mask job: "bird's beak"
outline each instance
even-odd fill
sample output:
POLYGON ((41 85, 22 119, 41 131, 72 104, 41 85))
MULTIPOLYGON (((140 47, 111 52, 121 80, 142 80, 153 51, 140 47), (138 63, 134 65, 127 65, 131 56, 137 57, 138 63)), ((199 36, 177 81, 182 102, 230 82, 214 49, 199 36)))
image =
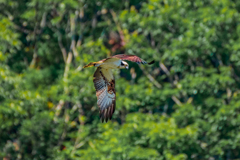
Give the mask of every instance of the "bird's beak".
POLYGON ((129 67, 127 66, 124 68, 129 69, 129 67))

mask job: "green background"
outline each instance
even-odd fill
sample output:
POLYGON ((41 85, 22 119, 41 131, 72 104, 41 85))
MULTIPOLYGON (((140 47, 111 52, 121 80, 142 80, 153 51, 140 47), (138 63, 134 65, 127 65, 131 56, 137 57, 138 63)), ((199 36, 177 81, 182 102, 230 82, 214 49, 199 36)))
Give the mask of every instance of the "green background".
POLYGON ((74 159, 129 160, 142 160, 149 159, 168 160, 202 159, 211 160, 240 159, 240 36, 240 0, 106 0, 0 0, 0 157, 6 160, 70 160, 74 159), (99 115, 94 86, 92 81, 95 68, 81 69, 84 65, 119 53, 134 54, 149 62, 155 60, 154 64, 150 66, 138 65, 129 61, 130 70, 114 70, 117 94, 116 109, 112 120, 107 123, 101 123, 99 115))

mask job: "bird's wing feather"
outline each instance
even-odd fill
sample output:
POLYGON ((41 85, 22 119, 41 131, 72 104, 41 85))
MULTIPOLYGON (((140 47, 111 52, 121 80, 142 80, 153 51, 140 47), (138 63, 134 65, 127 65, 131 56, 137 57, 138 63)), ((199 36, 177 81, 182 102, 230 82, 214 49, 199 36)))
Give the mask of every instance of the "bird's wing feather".
POLYGON ((138 64, 142 63, 140 64, 146 64, 148 63, 137 56, 133 55, 119 54, 117 55, 115 55, 110 58, 117 58, 122 60, 126 60, 138 63, 138 64))
POLYGON ((111 119, 113 114, 115 110, 116 101, 115 86, 115 82, 111 69, 104 69, 100 67, 98 67, 94 74, 94 80, 93 80, 96 91, 96 94, 98 101, 97 103, 100 109, 100 119, 101 117, 103 123, 104 119, 107 123, 108 119, 111 119))
POLYGON ((102 61, 105 63, 113 63, 120 60, 119 59, 119 58, 110 57, 110 58, 103 59, 102 61))

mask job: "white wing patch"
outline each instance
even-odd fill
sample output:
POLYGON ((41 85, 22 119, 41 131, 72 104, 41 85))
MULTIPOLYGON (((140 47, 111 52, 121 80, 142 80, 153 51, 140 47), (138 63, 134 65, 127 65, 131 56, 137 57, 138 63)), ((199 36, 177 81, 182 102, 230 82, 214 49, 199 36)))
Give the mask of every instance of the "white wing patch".
POLYGON ((101 68, 114 69, 118 69, 121 63, 121 60, 117 58, 108 58, 106 59, 105 59, 101 65, 101 68))

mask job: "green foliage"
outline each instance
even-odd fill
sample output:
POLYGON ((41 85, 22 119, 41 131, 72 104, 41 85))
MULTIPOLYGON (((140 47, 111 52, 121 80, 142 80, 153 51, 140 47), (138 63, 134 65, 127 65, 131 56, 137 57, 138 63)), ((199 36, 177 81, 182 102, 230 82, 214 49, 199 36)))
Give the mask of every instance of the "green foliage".
POLYGON ((24 160, 41 159, 112 159, 116 160, 149 159, 176 160, 195 159, 240 159, 240 139, 240 88, 240 37, 239 33, 240 2, 235 0, 147 0, 130 0, 126 1, 104 0, 95 0, 91 1, 83 0, 46 0, 6 1, 2 0, 0 4, 0 85, 0 158, 24 160), (102 124, 99 119, 97 101, 92 80, 95 68, 81 69, 87 63, 100 60, 112 55, 121 53, 134 54, 148 61, 155 60, 153 66, 142 66, 129 62, 130 70, 113 70, 116 81, 117 105, 112 121, 102 124))

